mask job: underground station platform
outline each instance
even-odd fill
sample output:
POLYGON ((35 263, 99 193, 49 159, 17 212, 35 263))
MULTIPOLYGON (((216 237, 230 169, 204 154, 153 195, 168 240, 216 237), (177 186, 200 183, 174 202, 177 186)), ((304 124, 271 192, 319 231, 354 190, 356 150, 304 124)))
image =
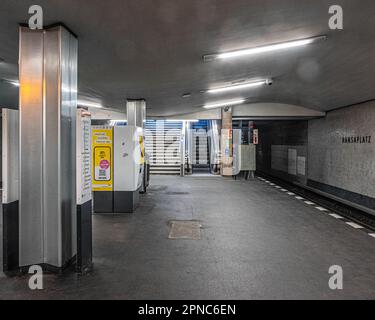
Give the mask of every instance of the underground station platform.
POLYGON ((363 230, 348 225, 349 219, 331 217, 330 212, 317 209, 318 205, 309 205, 259 179, 252 181, 236 181, 219 177, 193 177, 155 176, 135 215, 94 215, 93 220, 94 271, 88 275, 79 277, 73 273, 58 276, 51 274, 45 276, 44 289, 34 293, 24 284, 28 275, 1 280, 0 298, 25 299, 137 299, 145 300, 170 299, 220 299, 374 299, 375 278, 371 276, 375 266, 375 254, 374 239, 363 230), (328 267, 340 264, 345 271, 345 291, 332 291, 328 285, 328 267), (171 239, 171 224, 177 221, 195 221, 198 226, 198 237, 188 231, 176 231, 191 239, 171 239))
POLYGON ((369 0, 311 1, 273 0, 191 1, 86 1, 61 0, 35 2, 2 0, 0 4, 1 205, 0 210, 0 300, 127 300, 131 318, 221 317, 228 318, 243 316, 251 307, 239 307, 244 301, 285 300, 375 300, 375 19, 375 3, 369 0))

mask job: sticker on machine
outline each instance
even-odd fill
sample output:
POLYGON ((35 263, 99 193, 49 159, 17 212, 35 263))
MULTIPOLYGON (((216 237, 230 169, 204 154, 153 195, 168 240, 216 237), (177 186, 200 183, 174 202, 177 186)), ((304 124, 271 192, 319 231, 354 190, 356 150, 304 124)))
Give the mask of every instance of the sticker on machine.
POLYGON ((97 147, 94 149, 95 157, 95 180, 98 181, 110 181, 111 179, 111 165, 110 167, 111 159, 111 148, 109 147, 97 147))

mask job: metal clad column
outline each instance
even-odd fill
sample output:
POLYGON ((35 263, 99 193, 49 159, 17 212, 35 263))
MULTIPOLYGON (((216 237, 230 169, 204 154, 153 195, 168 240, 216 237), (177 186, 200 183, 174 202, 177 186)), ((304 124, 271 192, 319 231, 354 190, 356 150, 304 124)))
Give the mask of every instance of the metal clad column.
POLYGON ((75 129, 77 98, 77 52, 78 40, 67 30, 62 25, 45 30, 32 31, 26 27, 20 27, 20 266, 28 266, 34 264, 43 264, 56 268, 63 268, 76 253, 76 215, 75 140, 75 129))
POLYGON ((42 151, 43 141, 43 33, 32 31, 26 28, 20 28, 20 66, 20 138, 20 235, 20 265, 29 265, 43 262, 43 221, 42 216, 43 210, 42 201, 42 169, 43 155, 42 151))
POLYGON ((127 122, 128 126, 131 126, 144 127, 144 122, 146 118, 146 101, 142 99, 138 100, 128 100, 127 103, 127 122))

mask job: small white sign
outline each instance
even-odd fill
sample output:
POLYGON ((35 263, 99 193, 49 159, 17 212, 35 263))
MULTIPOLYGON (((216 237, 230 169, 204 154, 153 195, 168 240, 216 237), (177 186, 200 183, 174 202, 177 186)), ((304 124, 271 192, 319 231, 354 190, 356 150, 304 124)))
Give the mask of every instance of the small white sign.
POLYGON ((298 157, 297 160, 297 171, 298 175, 300 175, 305 176, 306 174, 306 158, 304 157, 298 157))
POLYGON ((91 159, 91 116, 86 112, 82 110, 78 110, 77 113, 77 180, 77 204, 83 204, 91 200, 92 196, 91 159))
POLYGON ((254 145, 258 145, 259 143, 259 131, 258 129, 254 129, 253 132, 253 143, 254 145))
POLYGON ((297 150, 295 149, 288 149, 288 173, 292 175, 297 175, 297 150))

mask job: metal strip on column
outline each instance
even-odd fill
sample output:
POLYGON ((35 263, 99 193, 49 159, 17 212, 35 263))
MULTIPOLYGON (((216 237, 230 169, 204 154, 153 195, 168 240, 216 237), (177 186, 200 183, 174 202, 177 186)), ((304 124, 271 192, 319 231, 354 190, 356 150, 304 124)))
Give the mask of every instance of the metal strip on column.
POLYGON ((146 117, 146 101, 142 99, 138 99, 140 100, 128 100, 126 105, 127 111, 127 125, 130 126, 135 126, 143 128, 144 126, 145 121, 146 117))

